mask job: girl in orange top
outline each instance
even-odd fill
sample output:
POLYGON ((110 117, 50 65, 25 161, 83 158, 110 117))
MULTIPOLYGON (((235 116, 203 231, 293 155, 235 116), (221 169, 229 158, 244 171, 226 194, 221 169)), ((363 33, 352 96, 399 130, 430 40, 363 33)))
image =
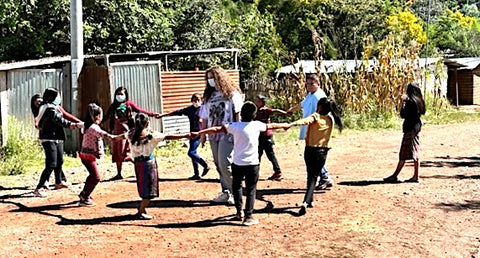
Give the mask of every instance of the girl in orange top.
POLYGON ((330 146, 330 141, 334 125, 337 124, 340 131, 343 129, 343 123, 341 119, 341 115, 334 101, 327 98, 321 98, 318 102, 316 112, 309 116, 291 123, 290 126, 308 125, 306 135, 306 144, 304 154, 304 158, 307 169, 307 189, 302 206, 299 212, 299 215, 305 215, 307 207, 311 208, 314 204, 313 199, 313 193, 317 179, 325 163, 330 146))

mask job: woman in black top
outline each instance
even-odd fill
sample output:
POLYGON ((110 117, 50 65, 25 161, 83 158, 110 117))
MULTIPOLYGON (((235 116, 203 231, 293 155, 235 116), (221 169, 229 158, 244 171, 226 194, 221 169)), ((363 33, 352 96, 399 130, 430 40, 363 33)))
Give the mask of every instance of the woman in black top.
POLYGON ((42 173, 38 184, 34 192, 35 197, 46 197, 45 184, 48 180, 52 171, 56 174, 55 180, 56 187, 61 186, 68 187, 65 183, 66 179, 62 170, 63 160, 63 144, 66 138, 65 136, 64 127, 69 127, 73 129, 79 127, 79 123, 73 123, 63 118, 63 115, 59 108, 59 105, 61 101, 61 95, 55 88, 47 88, 44 93, 43 98, 43 102, 36 120, 38 120, 39 137, 45 152, 45 167, 42 173))
POLYGON ((413 82, 407 85, 407 95, 402 96, 403 105, 400 112, 400 116, 404 119, 402 129, 404 134, 403 137, 399 155, 399 160, 395 172, 390 176, 383 180, 387 182, 397 182, 398 178, 397 177, 404 165, 406 160, 414 159, 414 175, 405 182, 418 182, 419 160, 418 156, 420 143, 419 140, 419 134, 422 124, 420 116, 426 113, 425 103, 420 89, 417 83, 413 82))

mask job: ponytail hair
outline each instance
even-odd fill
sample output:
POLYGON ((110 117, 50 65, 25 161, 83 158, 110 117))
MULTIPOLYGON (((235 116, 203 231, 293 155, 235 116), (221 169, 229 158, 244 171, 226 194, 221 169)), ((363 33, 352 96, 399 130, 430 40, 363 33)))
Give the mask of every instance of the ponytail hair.
POLYGON ((147 126, 149 121, 149 117, 146 114, 142 113, 138 113, 135 117, 134 124, 134 128, 132 136, 131 135, 131 140, 132 144, 136 144, 138 145, 140 144, 139 139, 140 141, 140 135, 144 128, 145 129, 147 126))
POLYGON ((321 106, 322 108, 321 112, 319 112, 319 114, 324 115, 328 115, 328 113, 331 113, 334 119, 334 121, 338 128, 340 132, 342 131, 344 126, 343 122, 341 118, 341 112, 338 107, 336 103, 332 100, 328 98, 324 97, 326 98, 322 98, 318 101, 317 106, 321 106))

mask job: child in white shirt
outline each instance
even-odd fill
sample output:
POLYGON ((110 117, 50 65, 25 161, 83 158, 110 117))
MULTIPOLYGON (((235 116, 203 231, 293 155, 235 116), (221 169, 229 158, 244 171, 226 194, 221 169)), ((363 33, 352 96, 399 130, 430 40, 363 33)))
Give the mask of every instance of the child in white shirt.
MULTIPOLYGON (((288 124, 268 124, 258 121, 253 121, 257 110, 255 104, 251 102, 245 102, 241 110, 241 122, 232 122, 222 126, 212 127, 198 132, 198 134, 208 134, 220 132, 228 133, 233 135, 234 141, 232 172, 233 179, 232 186, 234 201, 237 213, 236 214, 236 219, 243 220, 243 224, 247 226, 257 224, 260 222, 252 217, 256 192, 256 187, 259 176, 259 156, 258 151, 259 137, 260 133, 269 129, 288 128, 288 124), (242 211, 242 181, 245 180, 246 190, 246 201, 244 217, 242 211)), ((197 133, 192 133, 193 138, 197 133)))

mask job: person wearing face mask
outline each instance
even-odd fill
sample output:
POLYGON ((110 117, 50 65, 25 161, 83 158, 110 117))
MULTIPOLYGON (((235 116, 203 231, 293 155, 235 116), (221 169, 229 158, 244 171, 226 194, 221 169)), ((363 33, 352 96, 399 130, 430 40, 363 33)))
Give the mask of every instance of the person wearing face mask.
MULTIPOLYGON (((204 102, 200 112, 200 117, 202 121, 202 129, 211 127, 220 126, 233 122, 240 121, 240 112, 243 105, 243 100, 241 95, 241 91, 238 85, 234 83, 225 70, 219 67, 211 67, 206 72, 206 80, 207 84, 204 91, 204 102)), ((216 134, 209 134, 209 141, 215 165, 219 174, 222 191, 211 202, 234 204, 232 192, 232 168, 233 136, 226 132, 221 132, 216 134)), ((201 135, 202 147, 205 142, 205 135, 201 135)))
POLYGON ((73 123, 65 119, 59 108, 59 104, 61 103, 61 94, 55 88, 47 88, 43 95, 43 104, 39 107, 39 112, 35 119, 39 130, 39 137, 45 152, 45 167, 42 173, 38 184, 34 192, 34 196, 39 197, 46 197, 46 189, 45 185, 49 178, 52 171, 55 173, 55 189, 64 188, 68 187, 65 176, 62 169, 63 161, 63 145, 66 138, 65 136, 64 127, 69 127, 73 129, 81 127, 81 123, 73 123))
MULTIPOLYGON (((38 125, 39 119, 35 121, 35 118, 39 116, 39 113, 43 114, 45 112, 46 108, 47 105, 41 106, 44 102, 42 97, 40 94, 36 94, 31 97, 31 111, 34 117, 34 126, 38 129, 38 125)), ((64 118, 71 122, 78 123, 82 124, 82 121, 80 119, 69 113, 60 105, 56 105, 62 114, 64 118)), ((56 180, 61 182, 60 184, 56 184, 54 187, 55 191, 57 189, 66 188, 68 187, 68 183, 66 182, 66 178, 64 174, 63 173, 59 175, 58 176, 55 172, 55 177, 60 177, 59 180, 57 178, 56 180)), ((47 184, 44 188, 48 188, 47 184)))
MULTIPOLYGON (((202 99, 200 93, 196 93, 191 96, 191 103, 193 104, 186 107, 169 113, 161 114, 160 113, 160 117, 169 116, 181 116, 183 115, 188 117, 190 126, 190 132, 196 132, 200 131, 199 114, 202 99)), ((206 175, 210 169, 206 161, 197 153, 197 149, 200 144, 200 137, 198 137, 189 139, 189 143, 188 156, 191 158, 194 172, 193 176, 189 177, 190 180, 197 180, 206 175), (199 164, 203 167, 203 171, 200 177, 199 170, 199 164)))
MULTIPOLYGON (((104 119, 102 122, 109 120, 109 129, 111 134, 116 135, 122 134, 133 128, 133 119, 134 117, 133 112, 140 113, 144 113, 149 116, 153 116, 156 118, 160 118, 160 114, 152 112, 142 109, 136 105, 133 101, 129 100, 128 92, 125 87, 120 87, 115 90, 113 102, 110 106, 104 119)), ((109 180, 119 180, 124 178, 121 173, 122 169, 122 163, 125 161, 133 161, 130 155, 129 143, 125 139, 112 142, 112 161, 116 163, 117 171, 117 175, 109 180)))

